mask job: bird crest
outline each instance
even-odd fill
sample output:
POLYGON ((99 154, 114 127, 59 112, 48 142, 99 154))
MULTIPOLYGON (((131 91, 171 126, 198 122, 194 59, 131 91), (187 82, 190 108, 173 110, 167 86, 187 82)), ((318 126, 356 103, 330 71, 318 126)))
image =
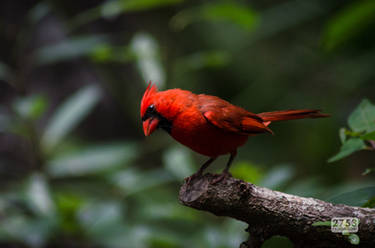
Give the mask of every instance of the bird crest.
POLYGON ((156 86, 155 84, 153 85, 151 81, 150 81, 141 101, 141 113, 140 111, 141 117, 145 114, 145 113, 149 105, 151 104, 153 95, 158 91, 156 86))

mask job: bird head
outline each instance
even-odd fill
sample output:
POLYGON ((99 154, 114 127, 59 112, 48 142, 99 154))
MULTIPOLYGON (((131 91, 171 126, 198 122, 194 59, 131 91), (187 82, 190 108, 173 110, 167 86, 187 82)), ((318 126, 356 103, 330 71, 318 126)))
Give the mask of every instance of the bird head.
POLYGON ((143 124, 143 129, 145 136, 151 135, 157 128, 161 128, 170 133, 172 126, 172 121, 170 121, 170 114, 174 112, 170 107, 170 97, 166 96, 165 92, 158 92, 157 87, 150 82, 143 96, 141 103, 141 107, 140 112, 143 124), (169 119, 165 118, 168 117, 169 119))
POLYGON ((157 92, 157 89, 155 85, 154 85, 150 82, 145 92, 141 101, 141 107, 140 112, 143 124, 143 128, 145 136, 148 136, 157 129, 158 126, 160 121, 157 114, 156 107, 154 101, 155 101, 155 97, 154 97, 157 92))

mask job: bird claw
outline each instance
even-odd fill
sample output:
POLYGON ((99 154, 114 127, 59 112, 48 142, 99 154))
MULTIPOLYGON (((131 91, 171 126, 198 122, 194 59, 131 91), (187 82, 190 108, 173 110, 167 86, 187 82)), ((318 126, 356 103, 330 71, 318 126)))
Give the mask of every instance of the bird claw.
POLYGON ((191 182, 192 181, 202 176, 202 173, 196 172, 198 173, 195 173, 192 175, 184 179, 185 180, 185 184, 190 184, 191 182))
POLYGON ((222 172, 218 177, 216 177, 212 182, 212 184, 215 184, 222 181, 224 179, 228 177, 232 177, 231 173, 227 171, 222 172))

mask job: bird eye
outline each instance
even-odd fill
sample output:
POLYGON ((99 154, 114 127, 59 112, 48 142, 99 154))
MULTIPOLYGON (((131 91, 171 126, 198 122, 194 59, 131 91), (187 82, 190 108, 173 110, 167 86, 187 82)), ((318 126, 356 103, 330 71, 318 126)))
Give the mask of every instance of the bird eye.
POLYGON ((155 106, 153 104, 151 105, 147 108, 147 112, 153 112, 155 110, 155 106))
POLYGON ((142 121, 143 121, 153 116, 157 113, 154 105, 152 104, 148 106, 145 113, 142 117, 142 121))

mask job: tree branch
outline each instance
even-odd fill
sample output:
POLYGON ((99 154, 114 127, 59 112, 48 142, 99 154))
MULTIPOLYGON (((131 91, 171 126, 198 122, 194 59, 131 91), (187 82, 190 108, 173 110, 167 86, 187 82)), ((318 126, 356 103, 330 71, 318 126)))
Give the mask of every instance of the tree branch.
POLYGON ((181 203, 187 206, 200 210, 207 211, 219 216, 226 216, 231 217, 249 224, 247 231, 250 235, 249 240, 241 244, 241 248, 252 247, 260 247, 264 241, 274 235, 280 235, 288 237, 295 245, 295 247, 351 247, 347 237, 339 233, 332 233, 330 226, 312 226, 313 223, 320 221, 329 221, 334 217, 356 217, 360 219, 359 231, 356 233, 360 238, 360 246, 354 247, 375 247, 375 209, 355 207, 339 204, 333 204, 316 199, 300 197, 264 188, 230 177, 228 177, 219 182, 213 184, 214 179, 219 175, 205 174, 204 176, 185 182, 180 189, 179 198, 181 203))

